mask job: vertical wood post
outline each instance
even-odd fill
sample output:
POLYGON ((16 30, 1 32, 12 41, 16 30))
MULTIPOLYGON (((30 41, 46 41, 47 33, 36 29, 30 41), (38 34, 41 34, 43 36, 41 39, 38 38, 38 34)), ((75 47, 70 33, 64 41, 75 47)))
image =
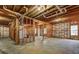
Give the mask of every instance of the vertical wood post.
POLYGON ((19 36, 19 21, 16 17, 15 24, 15 38, 16 44, 19 44, 20 43, 19 36))
POLYGON ((33 20, 33 41, 35 41, 35 22, 33 20))

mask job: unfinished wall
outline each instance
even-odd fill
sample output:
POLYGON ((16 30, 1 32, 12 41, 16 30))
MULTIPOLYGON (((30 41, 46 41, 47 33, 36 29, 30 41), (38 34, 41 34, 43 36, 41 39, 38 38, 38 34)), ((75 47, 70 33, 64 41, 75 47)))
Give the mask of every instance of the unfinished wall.
POLYGON ((21 44, 33 42, 34 40, 34 33, 35 35, 34 30, 34 24, 33 20, 29 19, 25 19, 22 26, 22 24, 19 25, 19 39, 21 44))
POLYGON ((48 23, 44 22, 40 22, 41 24, 36 25, 35 27, 36 37, 37 35, 40 36, 52 37, 52 25, 48 23))
POLYGON ((46 24, 47 32, 46 36, 48 37, 52 37, 52 30, 53 28, 51 24, 46 24))
POLYGON ((56 23, 52 25, 53 29, 52 31, 54 31, 52 33, 53 37, 64 38, 75 39, 79 39, 79 17, 77 16, 72 16, 68 18, 68 20, 61 22, 56 23), (71 25, 78 25, 78 35, 71 35, 71 25))
POLYGON ((70 23, 57 23, 59 24, 54 24, 53 27, 53 34, 52 32, 53 36, 53 37, 64 38, 70 38, 70 23))
POLYGON ((10 23, 9 26, 9 37, 13 40, 15 40, 15 22, 14 21, 10 23))
POLYGON ((0 26, 0 37, 5 38, 5 37, 9 37, 9 28, 10 27, 0 26))

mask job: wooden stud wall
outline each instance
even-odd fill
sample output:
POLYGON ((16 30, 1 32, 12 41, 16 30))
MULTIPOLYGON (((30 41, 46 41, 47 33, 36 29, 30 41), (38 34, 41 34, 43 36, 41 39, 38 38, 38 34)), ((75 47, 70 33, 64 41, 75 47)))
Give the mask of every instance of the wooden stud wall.
POLYGON ((68 18, 69 19, 63 22, 59 22, 52 25, 53 29, 52 28, 52 33, 53 37, 64 38, 75 39, 79 40, 79 19, 78 15, 74 15, 76 16, 70 16, 72 17, 68 18), (71 26, 72 25, 78 25, 78 36, 74 35, 75 36, 71 36, 71 28, 70 30, 71 26))
POLYGON ((52 29, 53 33, 52 32, 53 36, 53 37, 57 37, 60 38, 58 37, 63 38, 70 38, 70 23, 60 23, 53 25, 53 31, 52 29))

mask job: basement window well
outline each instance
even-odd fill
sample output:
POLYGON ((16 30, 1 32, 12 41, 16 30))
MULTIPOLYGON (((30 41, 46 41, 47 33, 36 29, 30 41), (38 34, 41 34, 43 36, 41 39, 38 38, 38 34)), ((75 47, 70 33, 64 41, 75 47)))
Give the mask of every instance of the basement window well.
POLYGON ((71 25, 71 35, 78 35, 78 25, 71 25))

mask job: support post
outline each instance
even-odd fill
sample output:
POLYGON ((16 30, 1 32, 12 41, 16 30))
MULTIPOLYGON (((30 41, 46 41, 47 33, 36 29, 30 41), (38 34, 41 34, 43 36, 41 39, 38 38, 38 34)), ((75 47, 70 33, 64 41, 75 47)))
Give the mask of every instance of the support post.
POLYGON ((16 44, 19 44, 20 43, 19 36, 19 21, 16 17, 15 24, 15 38, 16 44))

